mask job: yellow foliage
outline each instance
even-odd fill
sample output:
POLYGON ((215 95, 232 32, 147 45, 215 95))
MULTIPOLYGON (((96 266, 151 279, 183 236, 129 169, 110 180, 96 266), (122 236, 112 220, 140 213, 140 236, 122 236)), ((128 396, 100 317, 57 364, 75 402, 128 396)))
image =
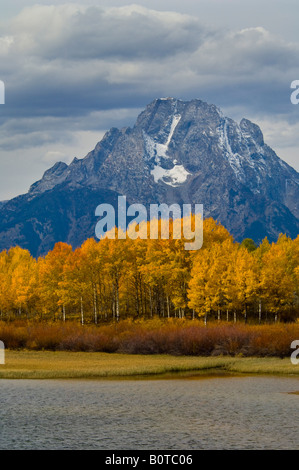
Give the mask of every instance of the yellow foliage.
MULTIPOLYGON (((299 235, 294 241, 282 234, 276 243, 270 244, 266 238, 256 250, 247 250, 246 244, 239 245, 221 224, 209 217, 203 223, 204 237, 203 247, 196 251, 185 250, 185 240, 173 236, 175 232, 174 226, 170 223, 170 238, 147 239, 137 236, 135 240, 122 236, 120 240, 106 237, 99 241, 92 238, 85 241, 82 246, 74 250, 67 243, 59 243, 45 256, 35 260, 28 251, 17 247, 0 253, 0 313, 2 318, 14 316, 32 318, 37 316, 52 321, 60 319, 79 320, 83 323, 96 323, 100 320, 127 318, 178 317, 182 319, 186 316, 205 316, 212 312, 238 312, 247 317, 247 312, 257 316, 258 309, 277 315, 298 308, 299 288, 299 235)), ((141 233, 140 227, 136 227, 136 234, 141 233)), ((150 233, 150 227, 148 222, 145 228, 150 233)))

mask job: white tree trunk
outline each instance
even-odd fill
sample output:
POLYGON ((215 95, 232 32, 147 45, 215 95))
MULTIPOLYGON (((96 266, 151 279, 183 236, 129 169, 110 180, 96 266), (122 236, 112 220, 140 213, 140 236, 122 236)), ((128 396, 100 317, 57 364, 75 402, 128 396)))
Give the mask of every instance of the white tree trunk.
POLYGON ((118 323, 119 319, 120 312, 119 309, 119 291, 118 280, 117 280, 115 288, 116 294, 116 320, 118 323))
POLYGON ((96 286, 95 284, 94 284, 93 288, 94 296, 94 321, 96 325, 98 323, 98 319, 97 304, 96 286))
POLYGON ((66 319, 66 314, 65 305, 63 305, 63 320, 65 323, 66 319))
POLYGON ((167 296, 167 315, 169 319, 170 317, 170 305, 169 296, 167 296))
POLYGON ((153 316, 153 309, 152 294, 152 290, 153 289, 149 288, 149 292, 150 308, 150 315, 152 319, 153 316))
POLYGON ((81 315, 81 325, 84 325, 84 313, 83 306, 83 302, 82 295, 80 299, 81 315))
POLYGON ((262 311, 262 307, 261 300, 259 300, 259 324, 261 324, 262 311))

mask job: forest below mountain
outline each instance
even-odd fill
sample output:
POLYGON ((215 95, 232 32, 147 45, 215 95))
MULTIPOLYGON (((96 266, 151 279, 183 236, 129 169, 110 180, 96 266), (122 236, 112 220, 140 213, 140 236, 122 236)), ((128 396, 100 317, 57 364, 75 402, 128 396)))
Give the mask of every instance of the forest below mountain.
POLYGON ((184 240, 165 239, 125 239, 121 240, 105 238, 99 241, 88 239, 77 250, 65 243, 59 243, 45 256, 35 259, 25 250, 17 246, 0 253, 0 313, 2 321, 23 320, 58 322, 73 321, 83 324, 116 321, 123 319, 182 318, 191 319, 202 318, 205 323, 211 320, 240 321, 255 323, 283 321, 295 321, 299 312, 299 236, 294 240, 284 235, 280 236, 276 243, 270 244, 266 238, 257 248, 252 240, 247 239, 238 244, 223 226, 210 218, 203 221, 203 247, 197 251, 184 250, 184 240))

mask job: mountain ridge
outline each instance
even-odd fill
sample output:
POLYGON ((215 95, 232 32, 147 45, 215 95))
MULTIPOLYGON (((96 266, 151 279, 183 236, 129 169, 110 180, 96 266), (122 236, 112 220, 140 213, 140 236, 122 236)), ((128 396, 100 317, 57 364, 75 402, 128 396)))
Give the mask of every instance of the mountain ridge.
POLYGON ((35 255, 46 253, 58 241, 65 241, 75 246, 79 245, 87 238, 93 236, 96 223, 94 212, 97 205, 105 201, 116 205, 117 195, 126 195, 129 204, 140 203, 147 205, 151 203, 203 203, 205 217, 212 217, 224 225, 238 241, 248 237, 258 242, 266 236, 271 240, 275 240, 281 232, 295 238, 299 232, 299 174, 279 157, 264 141, 263 134, 258 125, 245 118, 238 123, 223 114, 217 106, 199 100, 183 101, 171 97, 155 99, 140 113, 133 127, 111 128, 93 150, 82 159, 75 159, 69 164, 58 162, 45 172, 42 178, 31 186, 28 193, 13 199, 0 208, 0 250, 16 244, 28 249, 35 255), (42 200, 44 205, 44 212, 41 208, 42 200), (55 208, 51 205, 55 199, 55 208))

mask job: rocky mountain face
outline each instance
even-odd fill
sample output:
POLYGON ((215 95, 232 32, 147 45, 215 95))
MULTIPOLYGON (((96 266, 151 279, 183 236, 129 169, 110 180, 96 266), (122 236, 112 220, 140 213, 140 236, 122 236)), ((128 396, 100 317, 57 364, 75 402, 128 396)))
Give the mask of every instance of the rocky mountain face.
POLYGON ((277 156, 275 152, 264 142, 262 130, 255 124, 244 118, 239 124, 223 115, 217 107, 199 100, 183 101, 170 98, 153 100, 139 116, 133 128, 110 129, 94 149, 84 159, 74 159, 70 165, 60 162, 47 171, 41 180, 33 184, 28 193, 13 199, 0 206, 0 249, 6 249, 16 244, 29 249, 33 255, 45 254, 58 241, 64 241, 78 247, 86 238, 94 236, 96 223, 95 210, 100 203, 110 203, 116 206, 118 195, 126 195, 128 204, 139 203, 146 205, 154 203, 204 204, 204 217, 211 216, 223 224, 238 241, 249 236, 259 243, 265 236, 274 241, 281 232, 295 238, 299 232, 299 174, 277 156))

